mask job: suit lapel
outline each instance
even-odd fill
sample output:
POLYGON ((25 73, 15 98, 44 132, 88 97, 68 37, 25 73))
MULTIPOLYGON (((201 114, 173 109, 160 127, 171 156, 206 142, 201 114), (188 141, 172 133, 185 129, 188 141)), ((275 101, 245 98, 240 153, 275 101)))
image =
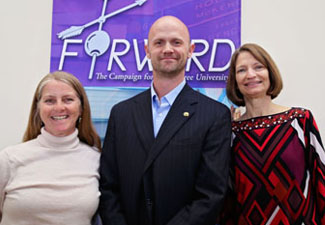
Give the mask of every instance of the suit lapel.
POLYGON ((144 173, 150 166, 164 148, 165 146, 174 135, 182 126, 185 123, 194 115, 196 107, 197 100, 195 92, 186 84, 185 86, 173 104, 165 119, 149 152, 149 154, 145 164, 144 173))
POLYGON ((153 126, 152 115, 151 96, 150 89, 146 90, 142 95, 135 99, 135 103, 134 118, 135 125, 138 137, 143 145, 146 152, 147 154, 152 146, 154 139, 153 126))

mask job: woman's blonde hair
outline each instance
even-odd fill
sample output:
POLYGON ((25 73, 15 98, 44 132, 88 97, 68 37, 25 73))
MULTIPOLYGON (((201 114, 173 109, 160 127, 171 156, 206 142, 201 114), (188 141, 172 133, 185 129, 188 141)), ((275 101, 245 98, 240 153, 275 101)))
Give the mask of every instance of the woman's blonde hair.
POLYGON ((50 81, 54 80, 63 82, 67 84, 73 88, 77 94, 80 100, 81 104, 81 115, 79 119, 76 123, 76 127, 78 128, 78 136, 81 141, 91 146, 96 146, 100 151, 101 147, 100 139, 92 123, 91 118, 91 112, 89 102, 85 91, 81 83, 76 77, 69 73, 62 71, 57 71, 48 74, 39 82, 34 95, 30 112, 28 124, 23 139, 24 142, 28 141, 37 137, 40 133, 41 128, 43 125, 40 116, 38 104, 42 96, 42 91, 45 85, 50 81))

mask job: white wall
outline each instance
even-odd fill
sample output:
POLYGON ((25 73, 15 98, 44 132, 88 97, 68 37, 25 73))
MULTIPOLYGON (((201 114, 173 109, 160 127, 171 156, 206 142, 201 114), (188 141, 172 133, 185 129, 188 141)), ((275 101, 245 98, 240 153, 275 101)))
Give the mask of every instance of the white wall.
POLYGON ((242 43, 253 42, 257 43, 264 47, 271 55, 277 64, 281 72, 284 84, 283 90, 275 101, 277 103, 289 106, 300 106, 311 109, 320 130, 324 145, 325 137, 325 88, 324 84, 325 80, 325 47, 324 43, 325 39, 325 0, 312 0, 308 1, 302 0, 242 0, 242 43))
MULTIPOLYGON (((325 92, 323 85, 325 79, 323 74, 325 66, 322 66, 324 59, 325 47, 324 43, 325 37, 325 0, 242 0, 242 43, 253 42, 260 44, 270 53, 279 66, 284 82, 284 89, 275 102, 290 106, 301 106, 311 109, 318 123, 324 142, 325 138, 325 112, 325 105, 323 100, 325 92)), ((0 1, 0 47, 1 51, 0 58, 1 71, 0 94, 1 109, 0 124, 0 149, 6 146, 20 142, 27 123, 32 97, 37 84, 41 78, 48 73, 50 66, 51 22, 52 12, 52 1, 44 0, 30 0, 24 1, 0 1)))
POLYGON ((1 109, 0 124, 0 148, 20 142, 26 127, 32 98, 36 86, 41 78, 49 72, 50 66, 51 24, 52 1, 45 0, 11 1, 0 0, 0 65, 1 71, 0 94, 1 109))

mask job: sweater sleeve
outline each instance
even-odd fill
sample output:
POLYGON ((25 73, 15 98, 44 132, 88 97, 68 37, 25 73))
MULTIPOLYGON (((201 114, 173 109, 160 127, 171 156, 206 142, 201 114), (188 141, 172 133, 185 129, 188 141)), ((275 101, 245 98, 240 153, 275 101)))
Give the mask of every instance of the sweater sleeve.
POLYGON ((0 150, 0 221, 1 223, 2 216, 3 206, 5 199, 5 194, 6 196, 5 189, 6 187, 10 177, 10 171, 9 158, 7 152, 4 150, 0 150))

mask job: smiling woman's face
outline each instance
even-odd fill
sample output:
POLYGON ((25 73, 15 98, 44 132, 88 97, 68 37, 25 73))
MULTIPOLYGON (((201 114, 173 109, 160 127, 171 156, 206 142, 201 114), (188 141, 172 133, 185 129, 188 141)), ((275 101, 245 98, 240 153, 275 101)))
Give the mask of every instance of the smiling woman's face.
POLYGON ((242 51, 239 55, 236 62, 236 80, 239 90, 245 98, 252 98, 265 97, 270 86, 269 73, 267 69, 264 65, 254 58, 252 54, 246 51, 242 51))
POLYGON ((38 103, 38 107, 41 119, 44 124, 44 127, 46 131, 55 136, 66 136, 74 132, 76 126, 76 122, 81 114, 81 103, 79 98, 75 90, 69 85, 61 81, 51 80, 44 86, 41 95, 41 97, 38 103))

